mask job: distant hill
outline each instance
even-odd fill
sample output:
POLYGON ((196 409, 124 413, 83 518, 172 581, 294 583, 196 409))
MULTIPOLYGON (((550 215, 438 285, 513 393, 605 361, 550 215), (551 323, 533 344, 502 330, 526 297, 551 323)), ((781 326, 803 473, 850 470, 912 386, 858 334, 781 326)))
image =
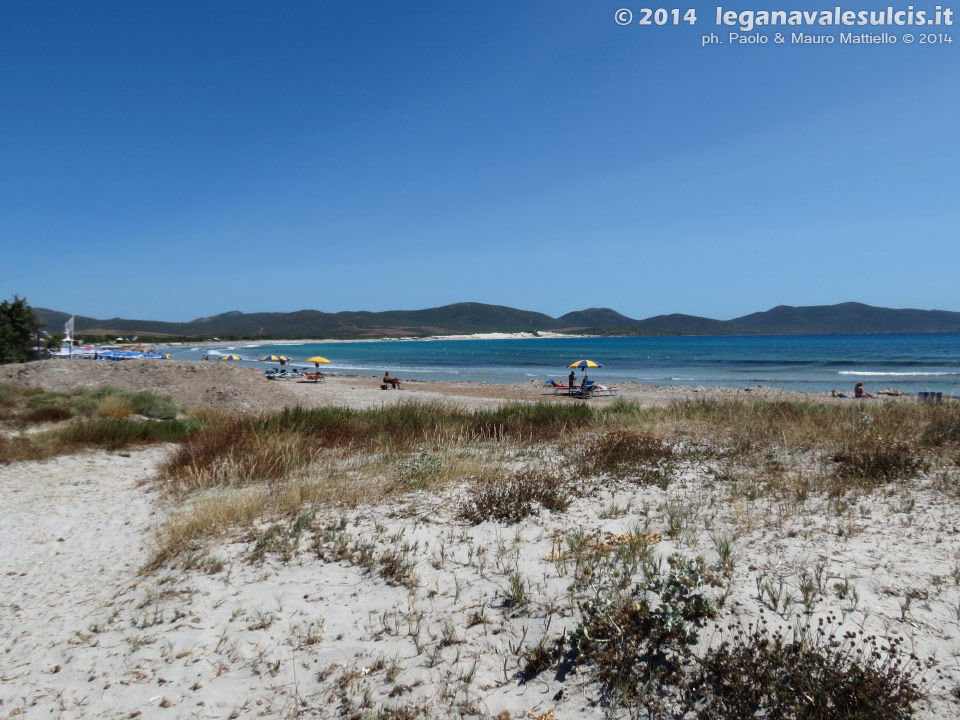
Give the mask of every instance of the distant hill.
MULTIPOLYGON (((104 320, 80 316, 75 317, 76 333, 119 334, 152 333, 190 337, 347 338, 396 336, 425 336, 439 334, 462 334, 496 332, 526 332, 561 329, 565 323, 546 315, 507 307, 475 303, 458 303, 440 307, 420 310, 375 312, 355 311, 329 313, 313 310, 303 310, 287 313, 244 313, 234 311, 181 323, 113 318, 104 320)), ((69 318, 70 314, 36 307, 36 314, 53 330, 60 330, 69 318)))
POLYGON ((741 328, 732 325, 730 321, 722 321, 701 317, 682 314, 670 314, 652 317, 638 322, 638 326, 656 334, 723 334, 734 334, 742 332, 741 328))
MULTIPOLYGON (((116 318, 104 319, 75 316, 76 333, 115 335, 150 334, 196 338, 335 338, 339 339, 481 333, 550 331, 626 335, 695 335, 923 332, 960 332, 960 312, 930 310, 881 308, 853 302, 832 305, 799 307, 781 306, 726 321, 681 314, 660 315, 644 319, 633 319, 608 308, 592 308, 568 313, 556 319, 544 314, 502 306, 467 302, 419 310, 324 312, 310 309, 286 313, 245 313, 234 311, 181 323, 116 318)), ((54 331, 60 331, 71 315, 58 311, 35 307, 36 314, 54 331)))
POLYGON ((635 327, 642 322, 628 317, 608 308, 590 308, 585 310, 571 312, 561 316, 560 320, 572 327, 635 327))
POLYGON ((747 331, 777 334, 814 333, 876 332, 960 332, 960 313, 940 310, 894 309, 876 307, 854 302, 831 305, 798 307, 783 306, 733 319, 728 322, 747 331))

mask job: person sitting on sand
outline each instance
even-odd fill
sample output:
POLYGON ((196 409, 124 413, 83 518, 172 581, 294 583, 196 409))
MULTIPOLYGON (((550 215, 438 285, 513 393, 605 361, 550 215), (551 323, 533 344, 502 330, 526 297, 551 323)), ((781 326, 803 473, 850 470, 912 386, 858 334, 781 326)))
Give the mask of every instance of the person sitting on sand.
POLYGON ((388 370, 386 371, 383 379, 383 384, 389 384, 395 389, 402 389, 400 385, 400 379, 395 377, 391 377, 388 370))
POLYGON ((854 391, 854 398, 869 398, 873 399, 875 396, 864 390, 862 382, 858 382, 855 386, 854 391))

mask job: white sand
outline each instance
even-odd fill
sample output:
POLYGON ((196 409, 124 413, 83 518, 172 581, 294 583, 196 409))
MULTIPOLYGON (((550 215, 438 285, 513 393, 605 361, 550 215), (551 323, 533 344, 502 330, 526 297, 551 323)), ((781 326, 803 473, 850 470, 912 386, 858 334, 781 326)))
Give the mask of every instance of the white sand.
MULTIPOLYGON (((347 543, 369 542, 376 558, 407 545, 417 580, 413 591, 348 562, 319 559, 307 534, 285 562, 273 553, 260 563, 248 561, 253 539, 240 533, 210 545, 207 555, 224 563, 219 573, 179 565, 141 574, 167 510, 163 497, 144 484, 172 447, 116 453, 98 452, 0 467, 0 717, 124 718, 337 717, 410 704, 431 717, 494 717, 505 709, 514 717, 596 718, 628 716, 626 711, 606 708, 588 667, 560 682, 550 670, 525 685, 519 681, 520 653, 543 637, 571 631, 577 623, 568 599, 569 569, 549 559, 554 539, 576 531, 620 533, 641 522, 667 537, 657 550, 717 558, 711 537, 731 534, 736 558, 732 593, 723 606, 722 623, 754 620, 760 611, 787 625, 800 612, 800 574, 822 564, 823 590, 814 619, 832 610, 853 630, 900 635, 920 656, 932 655, 945 676, 915 716, 927 720, 960 715, 951 691, 960 685, 960 506, 931 487, 935 475, 859 498, 840 511, 822 496, 792 501, 729 501, 706 467, 691 463, 666 490, 611 481, 561 514, 545 511, 517 525, 468 524, 457 516, 464 490, 414 494, 387 505, 346 510, 317 509, 324 525, 345 518, 347 543), (797 601, 780 617, 758 598, 758 581, 780 587, 797 601), (509 608, 503 601, 511 573, 519 573, 533 598, 528 609, 509 608)), ((262 388, 296 401, 370 406, 412 398, 441 400, 476 407, 542 395, 542 388, 412 383, 408 391, 381 391, 375 378, 337 378, 325 384, 262 388)), ((745 391, 674 389, 658 390, 627 388, 626 395, 659 403, 682 394, 748 395, 745 391)))

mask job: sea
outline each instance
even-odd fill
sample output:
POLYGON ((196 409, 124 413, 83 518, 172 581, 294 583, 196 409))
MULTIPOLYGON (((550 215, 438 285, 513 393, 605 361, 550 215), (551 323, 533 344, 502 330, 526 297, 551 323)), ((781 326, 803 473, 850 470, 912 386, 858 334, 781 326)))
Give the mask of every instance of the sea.
POLYGON ((278 364, 260 361, 261 356, 283 354, 294 357, 291 367, 313 368, 305 359, 318 354, 332 361, 321 369, 340 374, 380 376, 386 371, 405 380, 510 383, 567 379, 569 365, 586 358, 603 366, 586 371, 591 379, 603 383, 635 382, 656 385, 751 387, 760 385, 809 392, 852 391, 855 382, 863 382, 868 391, 895 388, 908 393, 928 391, 960 396, 960 333, 927 333, 923 334, 862 334, 664 337, 606 337, 398 340, 308 343, 262 343, 240 342, 218 346, 174 348, 173 360, 200 360, 205 353, 212 361, 230 353, 241 357, 240 363, 264 369, 278 364))

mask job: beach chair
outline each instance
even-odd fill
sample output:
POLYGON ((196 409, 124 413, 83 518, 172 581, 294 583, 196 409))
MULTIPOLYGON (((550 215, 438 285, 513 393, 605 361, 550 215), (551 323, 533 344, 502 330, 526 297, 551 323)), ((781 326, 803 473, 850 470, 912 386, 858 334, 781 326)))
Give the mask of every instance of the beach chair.
POLYGON ((582 398, 589 398, 595 396, 598 387, 595 381, 588 380, 578 388, 572 388, 570 393, 582 398))
POLYGON ((571 389, 569 385, 562 384, 555 381, 551 379, 551 380, 546 381, 546 387, 553 389, 554 395, 558 395, 571 394, 571 389))
POLYGON ((598 395, 614 396, 618 394, 619 388, 616 386, 606 386, 598 383, 594 392, 597 396, 598 395))
POLYGON ((316 383, 317 382, 324 382, 325 379, 323 373, 319 372, 309 372, 305 371, 300 374, 304 381, 316 383))

